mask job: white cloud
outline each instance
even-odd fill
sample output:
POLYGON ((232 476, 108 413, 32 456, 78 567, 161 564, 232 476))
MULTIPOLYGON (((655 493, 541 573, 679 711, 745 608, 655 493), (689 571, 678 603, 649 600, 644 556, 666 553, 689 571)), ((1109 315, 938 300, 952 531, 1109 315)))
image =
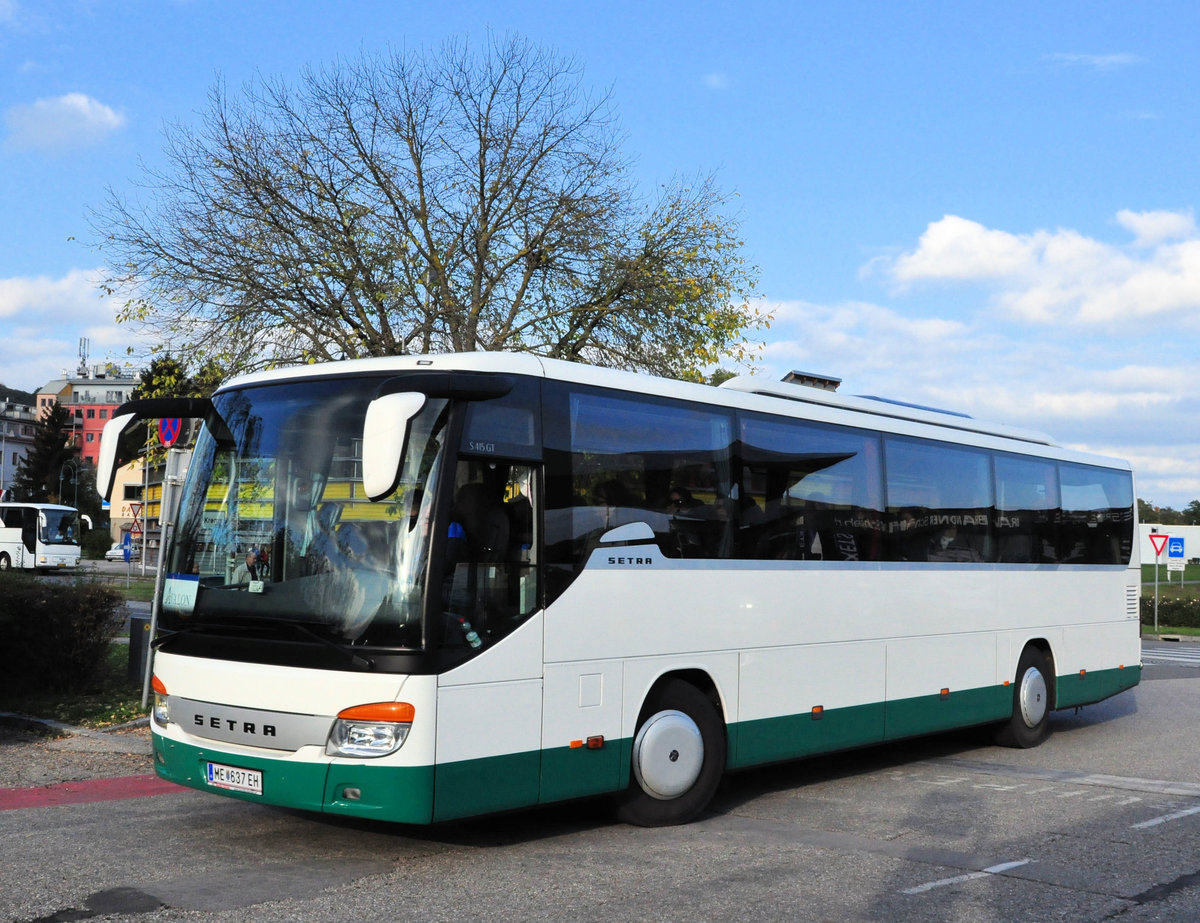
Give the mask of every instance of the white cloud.
POLYGON ((1036 260, 1037 244, 1033 238, 1014 235, 1003 231, 991 230, 976 222, 953 215, 946 215, 941 220, 931 223, 921 237, 916 250, 895 260, 891 270, 895 280, 906 282, 922 279, 963 279, 998 278, 1022 272, 1036 260))
POLYGON ((93 145, 125 125, 125 115, 82 93, 70 93, 59 97, 40 99, 31 104, 11 106, 5 113, 5 121, 10 133, 6 143, 10 148, 56 152, 93 145))
POLYGON ((1168 316, 1194 326, 1200 304, 1200 237, 1191 211, 1125 212, 1118 213, 1117 222, 1136 237, 1131 245, 1122 246, 1100 241, 1068 229, 1019 234, 989 228, 960 216, 948 215, 928 226, 915 249, 893 259, 874 260, 873 269, 882 270, 902 287, 919 282, 984 283, 990 287, 994 304, 1014 319, 1042 323, 1118 325, 1168 316))
POLYGON ((1161 211, 1136 212, 1129 210, 1122 210, 1117 213, 1116 220, 1123 227, 1135 235, 1135 244, 1142 246, 1152 246, 1168 240, 1195 237, 1197 231, 1193 211, 1189 209, 1181 212, 1161 211))
POLYGON ((1042 59, 1048 63, 1064 67, 1081 67, 1094 70, 1110 70, 1142 63, 1143 58, 1131 53, 1088 54, 1084 53, 1063 53, 1044 54, 1042 59))
POLYGON ((38 277, 0 279, 0 368, 5 386, 32 391, 59 376, 64 369, 74 370, 79 362, 79 338, 86 337, 90 342, 90 362, 123 361, 127 345, 143 346, 133 327, 115 323, 116 302, 102 299, 98 284, 104 273, 98 269, 75 269, 58 278, 38 277))
POLYGON ((728 75, 722 72, 711 72, 703 76, 703 84, 710 89, 719 90, 727 90, 732 86, 732 82, 728 75))
POLYGON ((1139 496, 1179 508, 1200 496, 1200 432, 1193 423, 1200 411, 1200 368, 1185 348, 1175 356, 1157 348, 1154 337, 1106 339, 998 319, 993 312, 981 311, 971 317, 909 316, 894 307, 863 302, 827 305, 801 301, 779 301, 762 306, 774 310, 774 320, 760 364, 764 375, 777 379, 794 369, 843 378, 841 393, 868 394, 966 413, 976 418, 1041 432, 1068 447, 1131 460, 1137 473, 1139 496), (1131 361, 1132 354, 1146 355, 1145 361, 1131 361))

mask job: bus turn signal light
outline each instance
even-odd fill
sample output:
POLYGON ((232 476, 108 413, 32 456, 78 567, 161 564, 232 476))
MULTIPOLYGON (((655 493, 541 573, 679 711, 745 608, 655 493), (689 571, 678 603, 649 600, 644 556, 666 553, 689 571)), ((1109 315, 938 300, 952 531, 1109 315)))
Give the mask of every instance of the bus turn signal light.
POLYGON ((415 709, 412 704, 404 702, 386 702, 355 706, 345 709, 338 713, 338 719, 358 721, 374 721, 412 723, 415 717, 415 709))

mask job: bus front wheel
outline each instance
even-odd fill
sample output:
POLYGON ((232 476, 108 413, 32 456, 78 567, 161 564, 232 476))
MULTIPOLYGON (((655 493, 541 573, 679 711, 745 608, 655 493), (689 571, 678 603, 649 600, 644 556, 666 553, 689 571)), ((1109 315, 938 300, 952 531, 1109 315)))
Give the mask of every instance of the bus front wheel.
POLYGON ((7 553, 0 552, 0 571, 5 571, 9 569, 11 565, 10 557, 7 553))
POLYGON ((1053 677, 1048 668, 1046 656, 1040 649, 1030 646, 1024 650, 1018 664, 1013 695, 1013 711, 1011 717, 999 730, 996 740, 1001 745, 1020 748, 1035 748, 1045 740, 1049 732, 1049 715, 1052 707, 1053 693, 1053 677))
POLYGON ((649 701, 635 737, 632 750, 632 776, 629 787, 619 798, 617 814, 621 821, 641 826, 663 826, 686 823, 695 817, 708 805, 716 791, 723 773, 726 756, 725 728, 718 710, 710 698, 691 684, 679 679, 671 679, 649 701))

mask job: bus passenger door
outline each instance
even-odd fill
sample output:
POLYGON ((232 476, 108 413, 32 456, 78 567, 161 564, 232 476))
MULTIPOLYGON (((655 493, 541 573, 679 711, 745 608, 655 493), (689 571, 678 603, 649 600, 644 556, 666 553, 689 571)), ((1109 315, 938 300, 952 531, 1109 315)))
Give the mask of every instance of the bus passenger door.
POLYGON ((619 786, 622 766, 628 763, 628 749, 621 737, 622 662, 614 660, 545 664, 542 729, 541 799, 542 803, 614 791, 619 786))

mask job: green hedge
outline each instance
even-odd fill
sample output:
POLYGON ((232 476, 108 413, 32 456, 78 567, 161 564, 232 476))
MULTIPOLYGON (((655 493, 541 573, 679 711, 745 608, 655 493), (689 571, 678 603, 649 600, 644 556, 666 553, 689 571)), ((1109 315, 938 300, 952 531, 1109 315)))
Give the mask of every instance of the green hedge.
POLYGON ((84 536, 82 544, 82 554, 85 559, 94 560, 103 559, 105 553, 111 546, 112 542, 107 530, 95 529, 87 532, 84 536))
MULTIPOLYGON (((1190 598, 1160 598, 1158 605, 1158 626, 1200 628, 1200 598, 1192 597, 1190 598)), ((1140 601, 1141 624, 1151 626, 1155 625, 1154 602, 1153 596, 1143 596, 1140 601)))
POLYGON ((11 570, 0 573, 0 649, 3 653, 3 668, 0 672, 0 694, 35 689, 58 692, 85 693, 97 681, 111 642, 123 626, 124 599, 116 590, 92 580, 50 580, 11 570))

